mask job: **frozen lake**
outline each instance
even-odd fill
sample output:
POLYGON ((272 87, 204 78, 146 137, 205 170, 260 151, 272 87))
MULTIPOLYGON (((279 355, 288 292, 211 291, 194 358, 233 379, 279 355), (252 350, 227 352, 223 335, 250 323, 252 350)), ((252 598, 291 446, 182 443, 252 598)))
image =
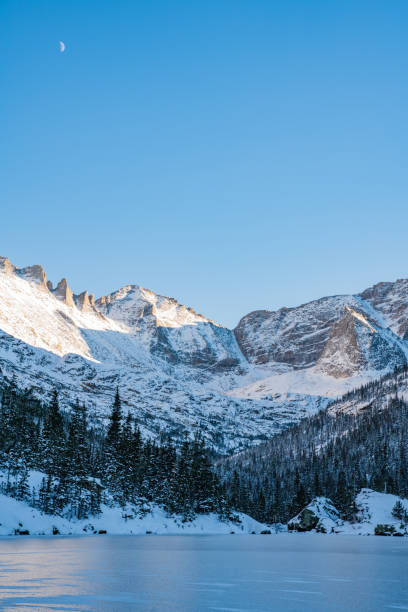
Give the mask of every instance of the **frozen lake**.
POLYGON ((7 611, 79 610, 102 611, 184 612, 205 611, 240 612, 324 612, 398 610, 408 610, 408 539, 347 536, 291 535, 267 536, 163 536, 27 537, 0 538, 0 609, 7 611))

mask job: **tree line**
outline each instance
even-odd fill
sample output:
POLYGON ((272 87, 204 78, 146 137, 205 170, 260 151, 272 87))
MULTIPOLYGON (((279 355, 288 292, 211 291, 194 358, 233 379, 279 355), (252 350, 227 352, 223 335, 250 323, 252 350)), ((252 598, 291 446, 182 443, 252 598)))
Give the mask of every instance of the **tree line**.
POLYGON ((381 380, 375 381, 349 393, 326 409, 275 436, 267 442, 232 457, 221 460, 218 465, 219 474, 226 487, 228 501, 237 509, 246 513, 263 522, 271 523, 288 522, 316 496, 328 496, 340 511, 345 519, 354 520, 356 511, 354 498, 361 489, 367 487, 377 491, 391 493, 408 498, 408 403, 398 397, 397 391, 407 386, 407 368, 403 367, 381 380), (355 411, 346 408, 357 404, 359 408, 355 411))
POLYGON ((21 393, 13 382, 5 381, 1 389, 0 412, 0 467, 2 478, 0 485, 0 492, 26 502, 44 512, 80 519, 100 513, 102 504, 126 506, 131 503, 142 513, 147 511, 150 503, 160 504, 169 514, 181 514, 184 520, 189 520, 199 513, 215 512, 224 517, 230 516, 230 509, 225 500, 222 487, 201 437, 197 435, 193 441, 186 438, 179 449, 168 436, 159 441, 143 440, 139 428, 131 415, 123 413, 119 392, 116 393, 107 427, 94 423, 91 427, 86 407, 76 402, 69 414, 61 410, 56 391, 48 404, 41 402, 28 390, 21 393), (40 486, 32 488, 29 479, 37 472, 44 474, 40 486))

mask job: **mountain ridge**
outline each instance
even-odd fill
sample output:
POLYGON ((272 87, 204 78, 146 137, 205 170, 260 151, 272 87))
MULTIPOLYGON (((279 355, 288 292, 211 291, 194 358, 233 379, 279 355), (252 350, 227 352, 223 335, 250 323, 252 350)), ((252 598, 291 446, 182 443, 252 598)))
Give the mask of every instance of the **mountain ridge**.
POLYGON ((326 405, 330 399, 407 362, 408 344, 405 338, 408 327, 408 280, 400 279, 394 283, 379 283, 357 295, 329 296, 292 308, 248 313, 232 331, 173 299, 132 283, 97 299, 86 291, 74 295, 64 277, 54 288, 40 265, 17 268, 6 257, 0 257, 0 365, 5 375, 17 377, 23 386, 32 386, 39 395, 48 393, 55 387, 59 389, 63 404, 69 405, 77 398, 87 403, 97 418, 105 418, 114 388, 119 385, 127 408, 136 416, 145 435, 158 436, 162 431, 192 432, 199 427, 215 449, 224 452, 259 442, 326 405))

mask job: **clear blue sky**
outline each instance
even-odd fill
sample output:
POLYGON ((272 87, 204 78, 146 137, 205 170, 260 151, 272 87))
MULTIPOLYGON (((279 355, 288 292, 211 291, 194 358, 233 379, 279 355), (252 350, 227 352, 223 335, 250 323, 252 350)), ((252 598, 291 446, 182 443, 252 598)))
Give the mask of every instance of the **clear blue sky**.
POLYGON ((234 326, 241 316, 254 309, 291 306, 328 294, 360 291, 374 282, 408 276, 408 115, 408 3, 404 0, 264 0, 97 0, 2 0, 0 7, 0 42, 1 116, 0 161, 1 231, 0 252, 20 266, 41 262, 53 282, 66 275, 75 293, 87 288, 98 296, 134 282, 175 298, 226 325, 234 326), (59 52, 58 40, 66 42, 66 53, 59 52))

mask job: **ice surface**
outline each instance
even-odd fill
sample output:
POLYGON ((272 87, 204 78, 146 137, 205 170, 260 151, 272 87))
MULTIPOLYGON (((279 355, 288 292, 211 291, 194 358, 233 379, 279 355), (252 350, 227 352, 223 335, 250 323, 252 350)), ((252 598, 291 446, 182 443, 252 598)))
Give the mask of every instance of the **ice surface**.
POLYGON ((232 612, 376 612, 383 610, 408 609, 408 584, 406 577, 408 562, 408 550, 406 539, 369 537, 302 535, 281 535, 267 536, 149 536, 139 537, 119 536, 33 538, 0 538, 0 573, 1 609, 6 611, 39 610, 178 612, 226 611, 232 612))

